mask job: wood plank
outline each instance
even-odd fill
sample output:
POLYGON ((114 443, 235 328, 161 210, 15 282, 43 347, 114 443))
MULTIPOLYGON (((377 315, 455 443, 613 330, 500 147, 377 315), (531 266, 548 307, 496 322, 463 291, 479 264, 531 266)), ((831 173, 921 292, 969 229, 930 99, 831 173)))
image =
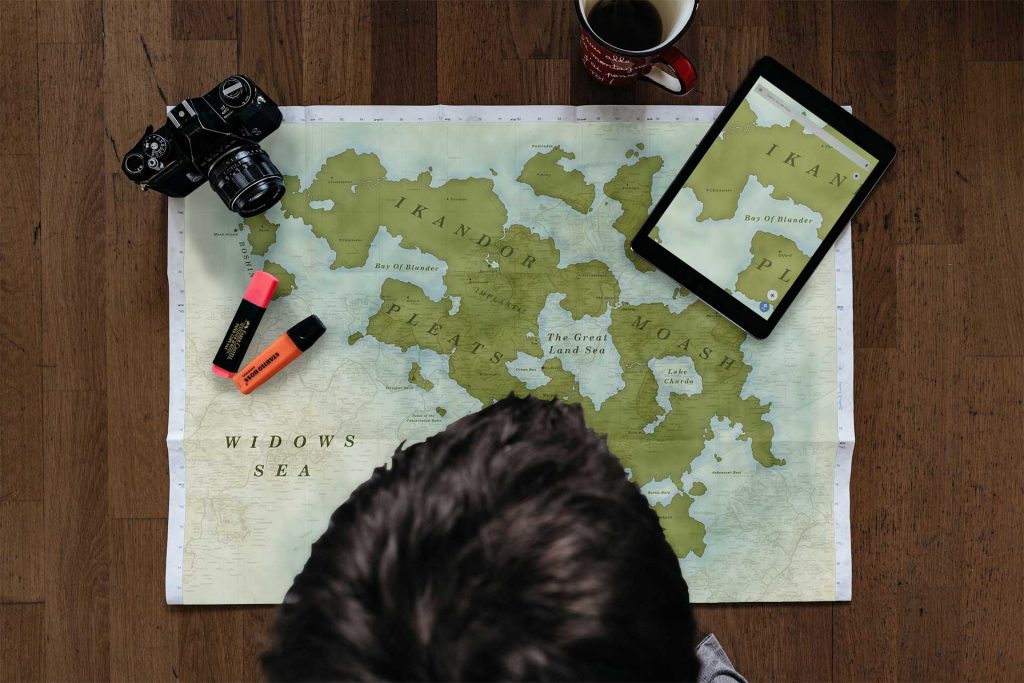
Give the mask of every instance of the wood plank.
POLYGON ((724 105, 759 57, 765 54, 771 42, 768 29, 764 26, 710 26, 705 24, 701 26, 701 63, 703 68, 698 74, 699 104, 724 105), (730 50, 719 50, 718 45, 729 44, 730 50))
MULTIPOLYGON (((237 35, 237 0, 175 0, 173 8, 173 39, 178 40, 235 40, 237 35)), ((222 80, 229 72, 225 70, 218 80, 222 80)))
MULTIPOLYGON (((41 325, 42 302, 40 289, 41 269, 38 157, 34 154, 23 156, 0 156, 0 172, 8 184, 0 199, 3 216, 0 221, 0 350, 7 362, 0 380, 0 457, 0 500, 41 500, 43 493, 43 463, 41 437, 44 427, 41 411, 42 380, 41 325)), ((27 94, 35 96, 35 81, 27 94)))
POLYGON ((109 143, 103 131, 101 83, 103 58, 101 44, 54 44, 40 50, 40 95, 51 105, 41 110, 40 147, 42 196, 47 199, 41 206, 43 333, 43 357, 47 365, 43 395, 45 486, 45 588, 46 678, 53 680, 108 679, 107 510, 105 316, 106 247, 104 234, 103 175, 95 170, 109 143), (67 122, 76 121, 76 154, 67 154, 67 122))
POLYGON ((773 15, 777 12, 780 5, 774 2, 763 2, 759 0, 737 0, 733 2, 703 3, 698 9, 703 27, 751 27, 766 26, 774 20, 773 15))
MULTIPOLYGON (((896 326, 892 323, 896 314, 895 253, 892 246, 894 217, 899 208, 898 186, 891 169, 854 217, 851 235, 853 240, 855 340, 855 347, 895 347, 896 326)), ((890 52, 840 52, 834 56, 833 93, 837 101, 843 104, 855 103, 854 115, 891 140, 899 133, 894 129, 895 109, 895 54, 890 52), (858 78, 859 73, 873 73, 873 78, 858 78)))
POLYGON ((429 0, 395 0, 372 5, 372 51, 374 68, 371 100, 376 104, 434 104, 438 102, 437 83, 437 5, 429 0))
POLYGON ((957 596, 962 594, 963 541, 960 463, 964 445, 956 436, 963 431, 962 395, 954 389, 965 381, 962 364, 966 321, 966 267, 969 256, 964 246, 910 245, 899 248, 897 301, 899 334, 897 372, 887 388, 896 395, 896 410, 900 420, 896 448, 885 456, 900 459, 899 488, 888 498, 895 514, 893 534, 899 554, 878 560, 891 564, 898 577, 896 613, 899 620, 898 639, 889 646, 899 653, 897 675, 901 679, 924 680, 958 679, 969 673, 956 667, 966 645, 962 637, 963 614, 957 596))
POLYGON ((35 3, 0 3, 0 58, 5 66, 0 71, 0 172, 8 186, 0 198, 0 351, 7 362, 0 381, 0 469, 0 500, 40 500, 42 496, 41 401, 41 330, 38 135, 38 79, 35 44, 37 36, 35 3))
POLYGON ((544 0, 495 0, 485 3, 462 0, 438 3, 437 12, 437 45, 450 53, 458 53, 469 60, 462 63, 463 70, 488 72, 491 63, 501 60, 566 59, 570 53, 569 47, 577 24, 572 3, 544 0))
MULTIPOLYGON (((732 93, 757 59, 766 53, 771 55, 827 94, 831 81, 832 33, 831 4, 819 1, 813 2, 797 0, 784 2, 762 2, 758 0, 745 0, 740 2, 706 3, 700 6, 702 45, 701 59, 727 60, 739 74, 732 73, 721 77, 725 79, 727 92, 732 93), (756 29, 764 29, 770 45, 751 52, 748 44, 741 44, 742 56, 718 55, 714 53, 729 53, 735 50, 733 43, 717 43, 708 37, 708 27, 732 29, 738 34, 756 29)), ((707 74, 718 73, 706 64, 704 70, 707 74)), ((720 101, 707 103, 724 104, 724 97, 720 101)))
POLYGON ((103 38, 103 21, 101 0, 78 0, 72 3, 65 0, 37 0, 37 18, 38 26, 45 27, 45 32, 40 37, 40 43, 46 44, 57 43, 101 43, 103 38))
POLYGON ((977 2, 966 3, 968 35, 969 59, 975 61, 1024 61, 1024 3, 1012 0, 977 2))
POLYGON ((965 206, 965 239, 972 255, 968 265, 971 286, 967 293, 970 329, 966 350, 970 355, 1024 355, 1024 282, 1018 275, 1024 271, 1024 241, 1021 230, 1024 202, 1024 138, 1021 132, 1020 116, 1024 103, 1024 66, 1019 62, 971 64, 967 71, 965 124, 970 126, 971 141, 966 151, 966 160, 957 178, 957 187, 965 206))
POLYGON ((111 562, 111 592, 118 597, 110 602, 110 642, 111 676, 114 680, 135 681, 177 681, 181 612, 164 605, 164 544, 166 529, 166 519, 114 520, 110 530, 111 562))
POLYGON ((1004 358, 979 357, 966 359, 965 408, 969 416, 964 437, 965 447, 960 465, 962 473, 960 488, 963 505, 965 571, 961 574, 965 588, 962 594, 963 640, 971 644, 965 651, 963 670, 972 680, 1024 680, 1024 650, 1021 646, 1021 616, 1024 612, 1024 565, 1020 560, 1020 543, 1024 535, 1024 520, 1019 511, 1020 500, 1024 500, 1024 464, 1019 457, 1019 445, 1024 443, 1024 357, 1004 358))
POLYGON ((299 3, 277 0, 262 2, 249 2, 242 0, 238 6, 238 68, 257 82, 278 105, 302 105, 303 28, 302 8, 299 3))
POLYGON ((15 682, 44 681, 44 658, 45 640, 43 624, 45 606, 39 602, 35 604, 0 604, 0 679, 0 683, 15 682))
POLYGON ((832 37, 832 6, 830 2, 794 0, 790 2, 773 4, 770 20, 766 23, 772 42, 770 54, 782 63, 790 67, 804 79, 827 95, 831 95, 833 42, 832 37))
MULTIPOLYGON (((37 9, 35 0, 27 0, 23 2, 0 4, 0 37, 4 38, 0 45, 0 54, 8 55, 21 52, 34 54, 38 36, 37 23, 37 9)), ((19 95, 26 100, 29 93, 18 90, 3 91, 12 101, 19 95)), ((0 72, 0 76, 8 75, 0 72)))
POLYGON ((143 193, 120 172, 121 155, 145 130, 140 115, 160 126, 165 118, 165 104, 176 102, 167 95, 172 83, 171 5, 165 2, 109 3, 105 12, 103 103, 104 130, 113 142, 103 148, 107 181, 103 191, 106 235, 106 381, 109 406, 107 421, 110 514, 113 518, 166 516, 168 487, 164 444, 167 409, 166 391, 154 391, 145 377, 163 377, 167 354, 167 289, 165 271, 166 238, 165 197, 157 192, 143 193))
POLYGON ((832 604, 794 604, 782 605, 734 604, 727 605, 695 607, 695 614, 701 630, 715 634, 737 670, 749 680, 822 681, 831 679, 832 657, 831 639, 832 623, 832 604))
POLYGON ((372 59, 372 31, 366 30, 372 21, 372 6, 369 0, 359 0, 352 2, 339 2, 335 0, 319 0, 303 4, 303 75, 302 104, 367 104, 371 103, 374 66, 372 59), (339 41, 340 36, 345 36, 345 40, 339 41))
POLYGON ((35 102, 38 94, 36 56, 36 6, 31 2, 0 3, 0 57, 4 66, 0 71, 0 152, 4 155, 21 155, 34 156, 37 152, 38 130, 38 106, 35 102))
POLYGON ((44 577, 43 546, 44 530, 43 505, 41 501, 13 501, 0 501, 0 547, 3 551, 0 555, 0 603, 16 603, 39 602, 44 599, 44 577))
POLYGON ((168 95, 175 104, 188 97, 199 97, 210 91, 229 74, 237 72, 237 46, 235 40, 189 40, 187 41, 174 41, 172 48, 171 70, 173 79, 168 95))
POLYGON ((549 26, 567 22, 564 9, 550 3, 515 3, 497 2, 484 6, 475 3, 453 2, 438 4, 437 11, 437 97, 440 102, 455 104, 563 104, 569 100, 570 84, 567 41, 546 39, 523 20, 527 17, 534 19, 532 26, 549 26), (473 60, 472 68, 465 68, 469 59, 473 60))
POLYGON ((101 89, 102 46, 91 44, 55 45, 40 50, 40 96, 52 105, 41 109, 40 158, 40 195, 46 198, 41 207, 42 333, 42 353, 45 387, 51 390, 102 390, 105 383, 105 323, 103 312, 106 249, 103 220, 103 175, 95 170, 109 142, 103 131, 101 89), (76 119, 76 154, 68 154, 67 121, 76 119))
MULTIPOLYGON (((575 29, 577 21, 573 4, 559 0, 505 0, 502 7, 504 23, 500 28, 509 34, 508 41, 493 40, 486 44, 493 47, 496 41, 513 52, 516 59, 568 59, 571 54, 571 44, 575 38, 575 29)), ((489 4, 486 8, 498 15, 499 11, 489 4)), ((498 38, 503 33, 496 33, 493 37, 498 38)), ((478 17, 481 12, 474 12, 478 17)))
MULTIPOLYGON (((866 52, 894 52, 897 39, 896 28, 896 18, 897 4, 895 0, 839 0, 833 4, 834 46, 835 53, 866 52)), ((872 71, 871 65, 865 65, 864 70, 854 79, 862 86, 868 86, 872 80, 886 76, 889 72, 872 71)), ((836 78, 835 85, 844 83, 836 78)))
POLYGON ((901 364, 899 351, 893 349, 858 349, 855 358, 855 428, 857 437, 851 477, 851 532, 853 571, 853 601, 835 604, 833 618, 834 680, 851 681, 896 679, 898 658, 893 656, 893 645, 900 637, 900 624, 894 605, 898 605, 900 584, 911 579, 900 574, 896 559, 904 552, 897 532, 899 520, 893 502, 906 494, 912 483, 905 477, 904 458, 897 457, 904 420, 900 410, 900 395, 878 378, 895 377, 901 364))
POLYGON ((562 104, 568 101, 570 96, 570 78, 567 60, 502 60, 492 64, 487 71, 470 71, 460 70, 458 56, 448 62, 449 54, 439 55, 438 92, 440 101, 456 105, 510 105, 523 102, 535 104, 562 104))
POLYGON ((893 241, 903 243, 936 244, 962 243, 963 239, 963 184, 956 174, 962 167, 962 150, 969 147, 976 127, 965 119, 963 106, 950 106, 950 84, 963 84, 966 76, 959 49, 955 49, 960 33, 965 4, 935 1, 927 3, 905 3, 899 5, 897 13, 897 81, 898 105, 894 141, 899 153, 899 162, 890 171, 898 183, 901 209, 895 216, 893 241), (928 191, 921 191, 925 183, 928 191))
POLYGON ((44 393, 44 407, 48 424, 45 448, 47 472, 45 494, 45 526, 46 678, 50 680, 105 680, 109 678, 109 599, 108 584, 109 570, 105 444, 106 399, 102 391, 64 391, 47 389, 44 393))
POLYGON ((177 671, 178 677, 184 680, 215 680, 236 681, 245 679, 245 673, 252 665, 245 660, 249 645, 244 641, 245 626, 255 608, 213 607, 190 607, 180 613, 180 646, 179 659, 181 666, 177 671))

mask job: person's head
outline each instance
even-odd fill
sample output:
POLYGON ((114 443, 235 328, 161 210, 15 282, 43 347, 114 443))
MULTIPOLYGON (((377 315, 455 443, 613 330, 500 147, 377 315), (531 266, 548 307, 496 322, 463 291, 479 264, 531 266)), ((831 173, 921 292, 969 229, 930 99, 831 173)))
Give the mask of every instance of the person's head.
POLYGON ((337 509, 283 602, 263 664, 268 677, 278 680, 690 680, 697 676, 693 621, 686 584, 654 512, 601 438, 585 426, 579 406, 510 397, 456 422, 424 442, 396 452, 388 468, 381 467, 337 509))

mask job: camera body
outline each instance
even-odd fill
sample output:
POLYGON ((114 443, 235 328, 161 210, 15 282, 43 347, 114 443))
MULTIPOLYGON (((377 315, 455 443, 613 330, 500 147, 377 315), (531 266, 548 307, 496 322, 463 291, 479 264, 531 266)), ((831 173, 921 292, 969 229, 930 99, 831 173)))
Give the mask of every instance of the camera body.
POLYGON ((279 127, 283 118, 280 109, 252 80, 242 74, 228 77, 203 97, 185 99, 167 114, 168 122, 155 131, 149 126, 141 138, 122 159, 122 172, 144 190, 153 189, 173 197, 184 197, 208 180, 229 209, 247 217, 264 212, 279 201, 285 192, 282 175, 258 143, 279 127))

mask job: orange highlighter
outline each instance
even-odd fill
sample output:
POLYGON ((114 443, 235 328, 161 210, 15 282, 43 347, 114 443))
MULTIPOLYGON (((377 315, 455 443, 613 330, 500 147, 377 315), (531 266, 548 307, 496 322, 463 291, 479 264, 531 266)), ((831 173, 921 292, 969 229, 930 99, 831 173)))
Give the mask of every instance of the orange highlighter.
POLYGON ((233 380, 243 394, 249 394, 275 375, 313 345, 327 329, 316 315, 311 315, 289 329, 265 349, 249 364, 235 374, 233 380))

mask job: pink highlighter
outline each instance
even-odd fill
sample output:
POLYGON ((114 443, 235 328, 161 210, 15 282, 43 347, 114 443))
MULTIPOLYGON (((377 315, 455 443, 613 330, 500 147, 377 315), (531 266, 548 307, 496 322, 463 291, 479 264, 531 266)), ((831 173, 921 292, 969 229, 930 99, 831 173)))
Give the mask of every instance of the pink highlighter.
POLYGON ((219 348, 212 366, 212 373, 224 378, 232 378, 239 368, 261 320, 279 282, 277 278, 263 271, 256 271, 252 277, 243 298, 219 348))

